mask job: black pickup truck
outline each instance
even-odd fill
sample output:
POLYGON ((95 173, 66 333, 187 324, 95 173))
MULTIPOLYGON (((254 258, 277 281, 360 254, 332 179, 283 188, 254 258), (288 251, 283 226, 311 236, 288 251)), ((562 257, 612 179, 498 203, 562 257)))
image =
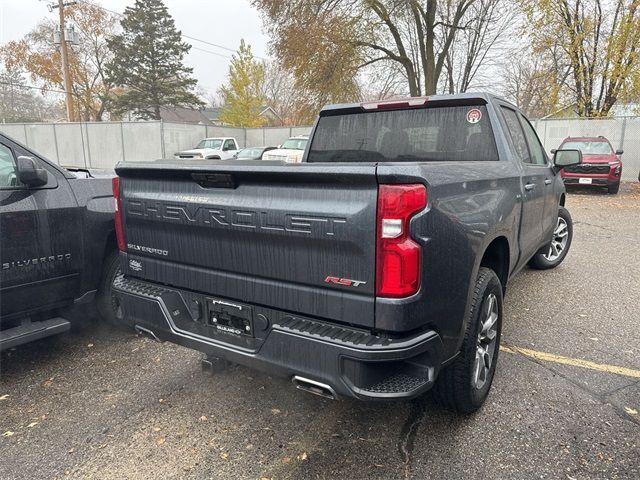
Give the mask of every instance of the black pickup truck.
POLYGON ((156 337, 203 351, 209 356, 290 377, 298 388, 328 397, 347 396, 365 400, 411 398, 433 388, 446 406, 465 413, 479 409, 489 392, 499 352, 503 298, 509 279, 528 263, 537 268, 555 268, 565 257, 571 244, 572 226, 559 169, 582 160, 577 150, 559 150, 550 162, 531 124, 513 105, 486 93, 325 106, 314 127, 301 165, 272 162, 119 163, 116 194, 123 274, 116 278, 114 288, 122 321, 156 337))
POLYGON ((83 169, 66 169, 53 164, 12 139, 0 133, 0 350, 62 332, 70 328, 69 316, 75 313, 74 305, 82 305, 95 300, 101 316, 110 321, 115 320, 111 290, 111 285, 118 270, 118 260, 114 220, 114 202, 112 194, 112 173, 98 173, 83 169))

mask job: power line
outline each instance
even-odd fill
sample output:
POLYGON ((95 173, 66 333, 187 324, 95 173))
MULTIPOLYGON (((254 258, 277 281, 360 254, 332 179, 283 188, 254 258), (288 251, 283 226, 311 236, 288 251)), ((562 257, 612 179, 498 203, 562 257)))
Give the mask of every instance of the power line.
MULTIPOLYGON (((232 48, 221 45, 205 40, 200 39, 192 36, 180 33, 182 37, 208 45, 225 50, 234 53, 238 50, 232 48)), ((125 16, 121 13, 96 4, 91 3, 86 0, 79 0, 83 3, 88 4, 115 15, 119 17, 125 16)), ((197 47, 192 45, 193 49, 220 56, 224 58, 232 58, 229 56, 225 55, 208 50, 197 47)), ((264 61, 268 60, 267 58, 255 55, 254 57, 264 61)))
MULTIPOLYGON (((2 81, 0 79, 0 85, 6 85, 19 88, 28 89, 32 89, 49 92, 60 93, 64 94, 68 93, 65 90, 53 89, 46 87, 40 87, 32 85, 17 84, 17 83, 2 81)), ((71 95, 77 95, 77 94, 71 91, 71 95)))
POLYGON ((197 47, 196 47, 192 45, 191 48, 194 48, 192 49, 208 53, 225 58, 230 59, 232 59, 232 57, 230 56, 215 52, 197 47))

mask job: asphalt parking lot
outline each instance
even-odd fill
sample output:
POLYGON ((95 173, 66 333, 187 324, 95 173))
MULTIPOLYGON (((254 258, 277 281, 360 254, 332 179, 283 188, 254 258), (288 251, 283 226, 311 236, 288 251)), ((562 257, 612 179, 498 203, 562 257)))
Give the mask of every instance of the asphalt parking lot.
POLYGON ((460 417, 439 408, 429 396, 412 402, 377 404, 327 400, 294 390, 288 380, 270 377, 238 366, 212 377, 201 372, 200 354, 174 345, 157 343, 130 333, 113 331, 90 320, 70 333, 2 353, 0 360, 0 478, 114 478, 352 478, 547 478, 551 479, 640 478, 640 184, 626 182, 617 196, 590 190, 571 190, 567 203, 575 222, 574 244, 568 258, 557 270, 542 272, 526 269, 510 283, 506 298, 503 343, 493 390, 484 408, 474 416, 460 417))

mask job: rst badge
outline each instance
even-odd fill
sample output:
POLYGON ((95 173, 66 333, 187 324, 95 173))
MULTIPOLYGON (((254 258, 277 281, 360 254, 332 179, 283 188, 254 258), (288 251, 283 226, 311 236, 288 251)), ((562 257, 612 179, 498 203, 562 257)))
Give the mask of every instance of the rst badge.
POLYGON ((341 285, 346 286, 357 287, 361 285, 365 285, 367 283, 364 281, 360 281, 351 279, 343 278, 332 276, 327 276, 324 281, 327 283, 341 285))

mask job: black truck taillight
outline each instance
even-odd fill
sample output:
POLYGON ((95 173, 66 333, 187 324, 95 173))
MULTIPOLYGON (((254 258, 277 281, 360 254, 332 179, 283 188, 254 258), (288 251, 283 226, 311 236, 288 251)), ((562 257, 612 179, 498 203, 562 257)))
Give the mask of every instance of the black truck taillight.
POLYGON ((379 185, 378 192, 377 217, 376 272, 376 296, 399 298, 409 296, 419 291, 421 279, 421 246, 412 239, 409 233, 409 222, 413 215, 427 207, 427 192, 425 186, 421 184, 394 184, 392 185, 379 185))
POLYGON ((116 176, 112 180, 112 186, 113 194, 115 202, 115 230, 118 247, 120 251, 126 252, 126 245, 124 235, 123 223, 122 214, 122 207, 120 195, 120 178, 116 176))

